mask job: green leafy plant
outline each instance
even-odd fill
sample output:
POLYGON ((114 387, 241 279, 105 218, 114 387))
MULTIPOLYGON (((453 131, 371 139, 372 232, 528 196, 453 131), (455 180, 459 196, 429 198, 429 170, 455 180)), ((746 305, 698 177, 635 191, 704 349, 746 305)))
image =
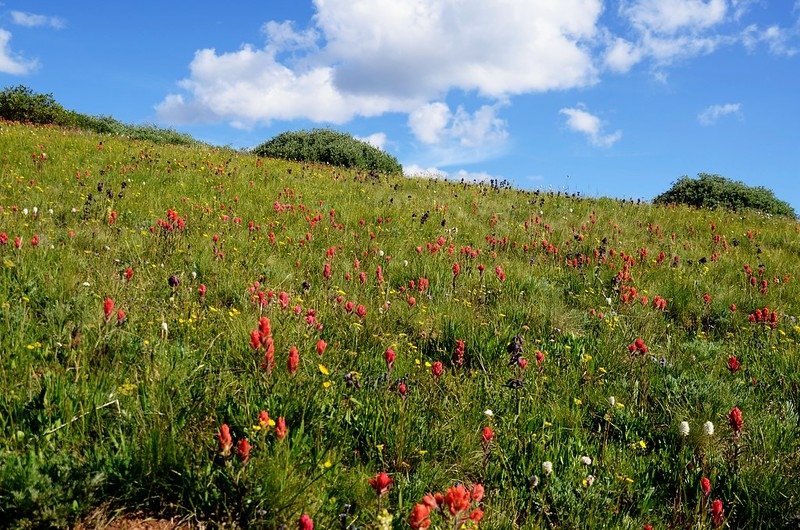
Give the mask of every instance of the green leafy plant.
POLYGON ((254 148, 253 152, 259 156, 295 161, 323 163, 347 168, 351 168, 388 174, 402 174, 402 167, 394 157, 374 147, 347 134, 328 129, 315 129, 310 131, 291 131, 285 132, 254 148))
POLYGON ((735 211, 748 209, 770 214, 795 217, 796 213, 789 204, 776 198, 772 191, 762 186, 754 187, 748 186, 741 182, 731 180, 716 174, 699 173, 696 180, 685 176, 674 183, 670 189, 654 198, 654 204, 681 204, 701 208, 724 208, 735 211))

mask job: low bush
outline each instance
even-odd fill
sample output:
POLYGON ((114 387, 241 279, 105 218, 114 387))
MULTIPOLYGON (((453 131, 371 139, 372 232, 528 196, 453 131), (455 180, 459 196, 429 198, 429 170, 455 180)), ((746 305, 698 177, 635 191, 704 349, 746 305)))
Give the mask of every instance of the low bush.
POLYGON ((291 131, 285 132, 254 148, 253 152, 259 156, 295 161, 326 163, 331 165, 389 174, 402 174, 402 167, 394 157, 374 147, 347 134, 327 129, 315 129, 310 131, 291 131))
POLYGON ((738 181, 734 181, 718 175, 703 173, 699 173, 697 180, 685 176, 676 181, 670 189, 654 198, 654 203, 661 204, 683 204, 700 208, 716 208, 720 207, 735 211, 739 211, 748 209, 775 215, 795 217, 796 213, 789 204, 776 198, 772 191, 762 186, 752 187, 738 181))

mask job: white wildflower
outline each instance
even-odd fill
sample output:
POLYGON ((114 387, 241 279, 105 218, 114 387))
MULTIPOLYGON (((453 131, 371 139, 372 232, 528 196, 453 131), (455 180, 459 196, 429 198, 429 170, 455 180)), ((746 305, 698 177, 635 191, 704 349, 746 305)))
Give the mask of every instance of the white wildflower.
POLYGON ((703 429, 705 434, 708 436, 713 436, 714 432, 714 424, 710 421, 706 421, 703 425, 703 429))
POLYGON ((549 475, 552 474, 553 469, 553 465, 551 461, 546 461, 542 463, 542 470, 545 475, 549 475))
POLYGON ((587 466, 589 466, 592 464, 592 460, 591 457, 587 456, 582 456, 580 459, 581 463, 587 466))
MULTIPOLYGON (((686 421, 681 421, 678 427, 678 431, 681 436, 685 437, 689 435, 690 431, 690 427, 688 422, 686 421)), ((712 434, 713 432, 713 424, 712 426, 712 434)))

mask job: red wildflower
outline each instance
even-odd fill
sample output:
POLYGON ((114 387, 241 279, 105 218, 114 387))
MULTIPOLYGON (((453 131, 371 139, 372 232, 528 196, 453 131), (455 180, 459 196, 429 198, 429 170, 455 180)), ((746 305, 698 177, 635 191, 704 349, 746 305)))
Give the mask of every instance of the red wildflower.
POLYGON ((256 329, 250 332, 250 345, 253 350, 258 350, 262 343, 262 337, 260 331, 256 329))
POLYGON ((429 518, 430 514, 430 507, 425 504, 419 503, 415 505, 410 514, 409 523, 412 529, 419 530, 419 529, 424 530, 430 526, 431 522, 429 518))
POLYGON ((711 505, 711 514, 715 528, 722 525, 724 517, 724 509, 722 501, 719 499, 715 499, 711 505))
POLYGON ((545 359, 545 354, 538 350, 535 353, 535 355, 537 366, 541 366, 543 363, 545 359))
POLYGON ((651 524, 647 523, 643 525, 643 530, 653 530, 653 526, 651 524))
POLYGON ((128 268, 125 271, 124 276, 127 281, 130 281, 132 278, 134 274, 134 270, 130 267, 126 267, 128 268))
POLYGON ((240 459, 242 463, 246 463, 249 459, 250 452, 251 446, 247 438, 243 438, 238 441, 237 446, 237 454, 240 459))
POLYGON ((205 284, 200 284, 198 288, 198 293, 201 299, 205 297, 207 290, 207 288, 205 284))
POLYGON ((459 275, 461 271, 460 264, 457 262, 453 264, 452 268, 453 276, 457 276, 459 275))
POLYGON ((356 309, 356 314, 357 314, 359 318, 364 318, 366 315, 367 311, 365 306, 361 304, 359 304, 356 309))
POLYGON ((711 489, 711 485, 710 480, 706 477, 702 477, 700 481, 700 486, 703 493, 706 498, 710 493, 711 489))
POLYGON ((316 347, 318 355, 322 356, 324 353, 326 349, 328 344, 323 339, 319 339, 317 342, 316 347))
POLYGON ((437 379, 443 374, 443 363, 440 361, 436 361, 432 364, 431 368, 431 372, 433 376, 437 379))
POLYGON ((423 504, 434 510, 438 508, 438 501, 437 501, 435 496, 429 493, 425 495, 424 495, 422 500, 423 504))
POLYGON ((416 305, 416 301, 415 297, 411 296, 409 296, 407 300, 407 302, 410 307, 414 307, 416 305))
POLYGON ((271 325, 270 320, 266 317, 261 317, 259 320, 258 329, 262 336, 262 340, 267 337, 271 335, 271 325))
POLYGON ((518 366, 522 369, 524 369, 526 368, 528 364, 528 360, 523 357, 519 357, 517 362, 518 366))
POLYGON ((482 438, 484 446, 488 446, 492 440, 494 438, 495 434, 493 430, 490 426, 485 426, 482 431, 482 438))
POLYGON ((480 522, 482 520, 484 513, 480 508, 476 508, 469 514, 469 519, 476 523, 480 522))
POLYGON ((729 307, 729 309, 731 312, 735 312, 737 311, 737 307, 735 303, 732 303, 729 307))
POLYGON ((105 319, 109 320, 113 312, 114 308, 114 300, 108 296, 104 301, 103 307, 105 319))
POLYGON ((120 324, 124 322, 126 318, 126 314, 124 310, 120 309, 117 312, 117 320, 118 324, 120 324))
POLYGON ((259 424, 262 429, 267 429, 269 426, 270 422, 270 418, 268 412, 264 410, 263 410, 259 412, 258 420, 259 424))
POLYGON ((276 423, 276 437, 280 440, 284 439, 288 433, 288 429, 286 425, 284 417, 280 416, 276 423))
POLYGON ((287 368, 290 374, 295 374, 298 368, 300 360, 299 352, 296 346, 290 346, 289 354, 287 362, 287 368))
POLYGON ((405 398, 407 394, 407 387, 406 383, 401 381, 398 385, 398 392, 402 398, 406 399, 405 398))
POLYGON ((707 292, 703 294, 702 298, 705 304, 707 304, 707 305, 711 303, 712 299, 711 295, 707 292))
POLYGON ((629 345, 628 348, 629 352, 634 353, 641 353, 643 354, 649 352, 647 345, 641 337, 637 337, 634 342, 629 345))
POLYGON ((332 272, 330 263, 326 262, 324 265, 323 270, 323 276, 325 280, 329 280, 332 276, 332 272))
POLYGON ((731 427, 734 432, 734 434, 738 436, 741 432, 743 425, 742 411, 738 407, 734 407, 729 414, 729 423, 731 427))
POLYGON ((448 508, 451 515, 455 515, 469 507, 470 501, 470 495, 466 488, 461 483, 459 485, 449 488, 444 497, 444 503, 448 508))
POLYGON ((40 241, 38 234, 34 234, 31 239, 30 243, 32 247, 37 247, 40 241))
POLYGON ((387 493, 393 483, 393 481, 386 472, 380 472, 374 477, 369 479, 369 484, 375 491, 378 496, 382 496, 387 493))
POLYGON ((482 500, 485 491, 483 486, 479 482, 473 486, 472 493, 472 497, 473 501, 478 502, 482 500))
POLYGON ((221 426, 217 436, 219 442, 220 450, 223 456, 229 456, 233 443, 228 424, 223 423, 221 426))
POLYGON ((306 514, 302 514, 298 522, 298 530, 314 530, 314 525, 313 521, 310 516, 306 514))
POLYGON ((393 364, 396 358, 396 353, 391 347, 386 349, 384 353, 384 357, 388 367, 391 371, 393 364))
POLYGON ((729 370, 733 373, 736 373, 741 367, 740 363, 735 355, 732 355, 728 357, 727 362, 727 366, 729 370))
POLYGON ((347 301, 344 306, 344 308, 347 313, 351 313, 353 310, 355 305, 354 302, 350 301, 347 301))

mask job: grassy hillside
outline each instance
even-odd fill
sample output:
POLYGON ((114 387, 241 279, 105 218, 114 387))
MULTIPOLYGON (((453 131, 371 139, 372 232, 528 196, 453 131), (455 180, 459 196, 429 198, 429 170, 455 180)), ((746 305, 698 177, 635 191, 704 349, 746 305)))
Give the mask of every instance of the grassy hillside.
POLYGON ((0 140, 0 525, 23 527, 67 526, 81 519, 133 512, 260 528, 341 528, 570 528, 795 528, 800 522, 800 401, 798 224, 789 220, 592 200, 427 180, 381 177, 277 161, 210 147, 164 146, 46 128, 1 124, 0 140))

